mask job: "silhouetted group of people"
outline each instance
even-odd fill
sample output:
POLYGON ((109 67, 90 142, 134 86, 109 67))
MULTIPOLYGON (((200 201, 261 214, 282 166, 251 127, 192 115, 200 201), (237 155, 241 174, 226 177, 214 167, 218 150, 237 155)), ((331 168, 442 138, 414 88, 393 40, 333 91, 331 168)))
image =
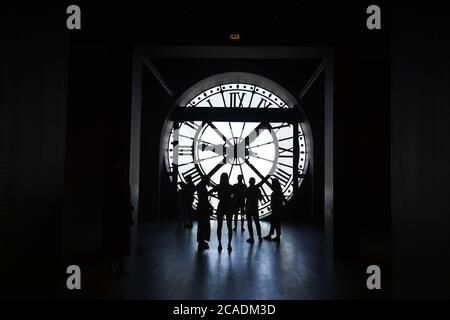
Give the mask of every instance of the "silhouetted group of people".
POLYGON ((210 217, 213 213, 213 208, 209 201, 209 196, 216 194, 219 201, 216 209, 217 223, 218 250, 222 251, 222 233, 223 221, 226 221, 228 233, 228 242, 227 247, 228 251, 232 250, 231 244, 233 232, 237 230, 239 217, 241 217, 241 231, 245 231, 244 222, 246 220, 249 234, 248 243, 254 243, 254 238, 253 223, 255 224, 257 236, 260 242, 264 239, 269 240, 279 241, 281 234, 280 212, 285 200, 280 184, 278 179, 272 179, 271 184, 272 188, 271 201, 272 213, 270 217, 271 225, 269 234, 263 238, 261 232, 261 227, 259 219, 258 204, 262 197, 259 187, 255 185, 255 179, 250 177, 248 188, 243 180, 243 176, 239 174, 237 183, 232 186, 229 182, 229 178, 227 173, 221 173, 219 184, 208 190, 210 183, 210 178, 206 176, 195 186, 190 176, 186 177, 186 183, 180 183, 180 189, 178 195, 178 225, 184 224, 185 228, 192 228, 192 205, 196 191, 198 200, 197 207, 198 221, 197 234, 198 250, 208 249, 209 245, 211 229, 210 222, 210 217), (272 237, 276 231, 276 237, 272 237), (234 229, 233 226, 233 215, 234 217, 234 229))

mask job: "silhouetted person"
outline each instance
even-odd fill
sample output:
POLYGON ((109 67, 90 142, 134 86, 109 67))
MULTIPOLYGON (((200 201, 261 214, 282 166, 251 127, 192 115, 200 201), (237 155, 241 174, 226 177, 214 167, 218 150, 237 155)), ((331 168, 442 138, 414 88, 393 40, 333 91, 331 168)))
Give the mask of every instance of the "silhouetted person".
POLYGON ((184 199, 183 203, 184 219, 184 227, 188 228, 192 228, 193 227, 192 218, 192 206, 194 198, 195 186, 192 181, 192 177, 187 175, 186 180, 186 184, 183 190, 182 191, 183 199, 184 199))
POLYGON ((254 243, 253 228, 252 224, 254 219, 255 223, 258 237, 260 241, 262 241, 261 232, 261 228, 259 220, 258 207, 258 201, 262 199, 262 195, 259 187, 255 186, 255 178, 250 178, 249 182, 249 186, 246 191, 245 195, 246 201, 246 208, 247 222, 250 238, 246 240, 249 243, 254 243))
POLYGON ((126 170, 116 166, 111 169, 108 173, 105 189, 105 203, 103 215, 103 248, 110 260, 110 271, 119 275, 125 275, 129 273, 125 268, 125 257, 130 255, 130 228, 133 224, 131 213, 133 209, 131 202, 131 193, 126 170))
POLYGON ((185 214, 184 213, 184 205, 183 190, 185 189, 186 185, 184 182, 180 182, 179 185, 179 189, 177 192, 177 225, 179 226, 183 225, 184 221, 185 214))
POLYGON ((207 187, 210 182, 209 176, 204 176, 201 181, 197 186, 197 194, 198 198, 197 211, 198 215, 197 234, 198 250, 203 250, 209 248, 208 242, 210 241, 210 234, 211 230, 210 223, 210 214, 212 209, 209 200, 209 193, 207 187))
POLYGON ((217 192, 219 201, 217 208, 217 219, 218 223, 217 228, 217 235, 219 244, 218 247, 218 251, 222 250, 221 237, 221 233, 223 222, 224 215, 226 218, 228 233, 228 251, 232 250, 231 244, 232 236, 232 221, 233 215, 231 205, 232 186, 229 184, 228 173, 222 173, 220 179, 220 183, 211 190, 211 192, 217 192))
POLYGON ((284 196, 278 179, 274 178, 272 181, 272 189, 273 191, 271 195, 271 204, 272 212, 270 218, 271 225, 269 234, 263 239, 278 241, 280 240, 281 232, 281 221, 280 217, 282 208, 286 201, 284 196), (277 235, 275 238, 271 238, 276 230, 277 235))
POLYGON ((236 183, 233 187, 233 207, 235 218, 234 223, 235 221, 235 227, 234 225, 233 231, 237 229, 238 221, 239 214, 240 214, 241 220, 241 231, 245 231, 244 225, 245 205, 245 198, 244 194, 247 188, 243 180, 243 175, 238 175, 238 183, 236 183))

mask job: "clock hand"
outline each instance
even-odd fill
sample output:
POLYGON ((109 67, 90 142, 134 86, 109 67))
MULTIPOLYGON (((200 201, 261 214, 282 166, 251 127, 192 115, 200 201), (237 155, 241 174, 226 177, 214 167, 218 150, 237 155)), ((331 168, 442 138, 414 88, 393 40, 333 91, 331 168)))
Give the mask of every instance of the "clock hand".
POLYGON ((219 155, 216 155, 200 159, 199 158, 200 162, 203 161, 212 159, 223 156, 222 154, 217 154, 219 155))
POLYGON ((232 164, 229 172, 228 177, 232 177, 231 176, 234 166, 232 164))
POLYGON ((216 145, 206 141, 199 139, 197 139, 199 140, 194 142, 197 142, 198 149, 202 149, 200 150, 204 151, 206 147, 210 147, 214 148, 216 145))
POLYGON ((252 147, 249 147, 250 149, 254 149, 259 147, 262 146, 266 145, 273 144, 273 141, 269 141, 269 142, 262 143, 252 147))
MULTIPOLYGON (((237 149, 239 150, 243 150, 247 149, 248 154, 252 156, 257 155, 257 153, 250 150, 250 145, 259 135, 259 131, 262 130, 271 130, 268 128, 268 124, 264 123, 261 123, 244 138, 237 144, 237 149), (244 143, 244 149, 242 146, 244 143)), ((243 159, 245 159, 245 154, 240 154, 239 157, 243 159)), ((271 143, 273 142, 268 142, 271 143)))
POLYGON ((266 123, 261 122, 261 123, 246 136, 241 143, 245 142, 247 144, 245 145, 250 145, 259 135, 259 131, 264 130, 270 130, 270 126, 266 123))
POLYGON ((226 138, 215 126, 212 122, 207 122, 208 125, 220 136, 229 147, 233 147, 232 145, 226 138))
POLYGON ((206 175, 209 176, 211 178, 225 163, 226 162, 222 162, 218 164, 206 175))
POLYGON ((202 151, 211 151, 215 153, 220 156, 223 156, 224 154, 223 149, 224 145, 218 144, 214 144, 208 143, 202 142, 204 143, 199 143, 197 148, 202 151))
POLYGON ((259 159, 264 160, 268 162, 269 162, 273 163, 274 161, 275 160, 271 160, 263 157, 258 156, 255 154, 254 156, 259 159))
POLYGON ((235 136, 233 132, 233 129, 231 123, 232 122, 228 122, 232 137, 236 137, 235 136))
POLYGON ((242 137, 246 123, 245 121, 242 126, 241 131, 239 138, 242 139, 242 137))
POLYGON ((255 168, 246 158, 245 162, 261 179, 264 183, 265 182, 271 189, 272 187, 271 183, 267 180, 267 177, 265 177, 261 174, 257 168, 255 168))

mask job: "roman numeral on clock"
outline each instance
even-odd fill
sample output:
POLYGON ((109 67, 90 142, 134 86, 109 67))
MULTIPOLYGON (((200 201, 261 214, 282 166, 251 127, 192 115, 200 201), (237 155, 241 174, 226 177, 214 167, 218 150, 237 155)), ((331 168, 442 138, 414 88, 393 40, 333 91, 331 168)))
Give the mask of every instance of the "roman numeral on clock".
POLYGON ((275 177, 281 182, 285 185, 287 184, 291 176, 288 172, 284 171, 283 169, 277 168, 274 174, 275 177))
POLYGON ((192 156, 193 152, 192 151, 192 146, 186 145, 179 145, 178 148, 178 154, 181 155, 188 155, 192 156))
POLYGON ((243 100, 246 93, 231 92, 229 98, 230 96, 230 102, 229 107, 233 108, 237 107, 239 108, 243 106, 243 100))
POLYGON ((263 185, 260 188, 262 192, 263 198, 262 202, 265 203, 269 201, 270 199, 270 198, 265 189, 263 185))
POLYGON ((292 158, 294 153, 294 147, 288 148, 279 147, 279 157, 282 158, 292 158))
POLYGON ((196 167, 195 166, 190 169, 184 172, 183 171, 183 176, 185 180, 186 178, 186 177, 190 175, 194 184, 198 184, 196 183, 201 180, 201 176, 196 167))
POLYGON ((261 98, 261 99, 258 104, 257 107, 258 108, 262 107, 263 108, 267 108, 271 106, 272 104, 273 103, 268 101, 268 100, 261 98))

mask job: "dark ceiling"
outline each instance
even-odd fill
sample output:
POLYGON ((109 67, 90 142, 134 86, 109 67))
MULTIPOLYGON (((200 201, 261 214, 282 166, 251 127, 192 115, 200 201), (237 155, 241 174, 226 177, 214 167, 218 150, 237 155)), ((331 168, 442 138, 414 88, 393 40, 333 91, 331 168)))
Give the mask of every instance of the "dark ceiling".
MULTIPOLYGON (((292 1, 284 2, 278 1, 249 3, 228 1, 224 2, 215 1, 207 4, 191 1, 178 3, 158 1, 135 2, 131 1, 115 3, 103 0, 79 2, 82 10, 83 28, 76 36, 89 36, 97 42, 99 38, 111 40, 125 40, 132 43, 191 44, 236 44, 228 38, 230 33, 239 32, 242 36, 239 44, 309 45, 332 45, 337 42, 349 42, 363 37, 365 32, 366 9, 372 2, 362 0, 358 3, 314 1, 292 1)), ((389 17, 389 8, 384 4, 382 17, 389 17)), ((386 30, 390 27, 385 23, 383 32, 386 30)))

